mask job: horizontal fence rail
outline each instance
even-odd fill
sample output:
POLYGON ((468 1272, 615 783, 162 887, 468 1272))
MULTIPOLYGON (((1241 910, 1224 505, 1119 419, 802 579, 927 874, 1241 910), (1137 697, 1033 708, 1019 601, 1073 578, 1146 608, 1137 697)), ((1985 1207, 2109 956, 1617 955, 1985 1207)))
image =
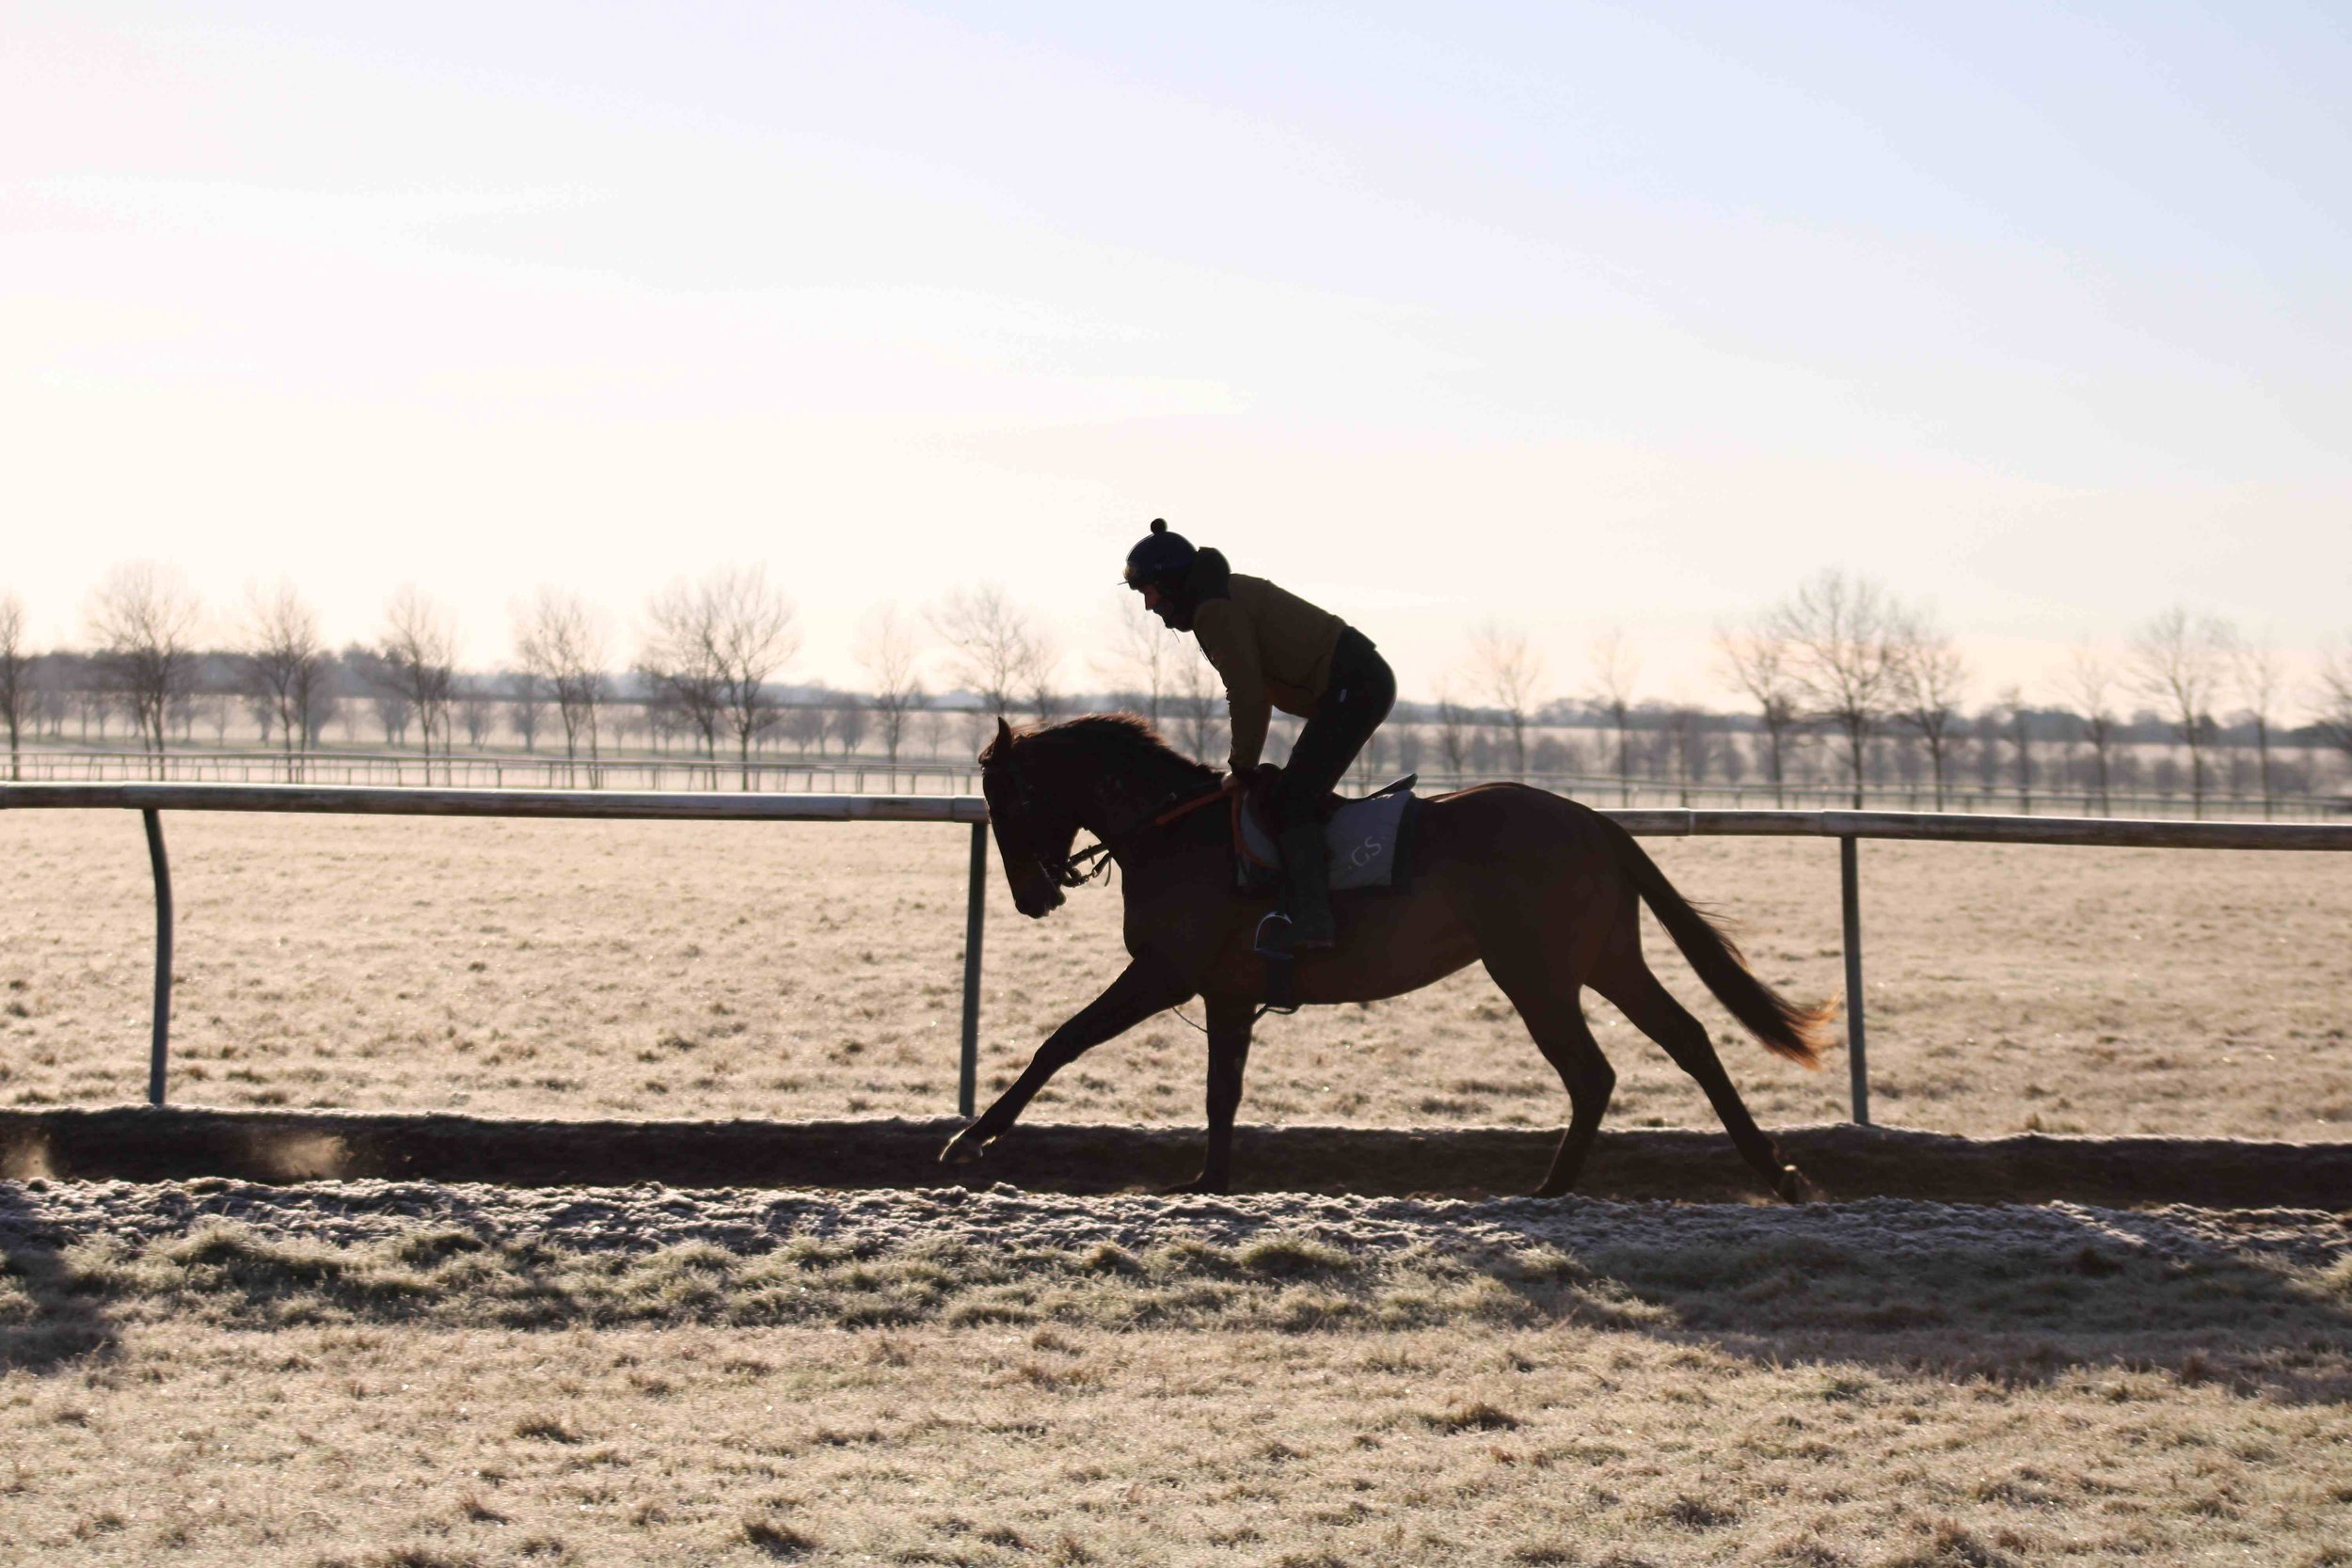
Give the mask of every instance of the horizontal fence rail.
MULTIPOLYGON (((763 753, 745 760, 676 754, 567 758, 559 754, 458 753, 221 751, 68 751, 37 747, 17 759, 18 777, 24 782, 189 782, 522 789, 957 794, 977 789, 978 768, 967 760, 763 753)), ((2185 785, 2167 791, 2118 784, 2105 794, 2080 780, 2044 778, 2022 792, 2014 784, 1947 781, 1940 797, 1926 778, 1883 777, 1865 783, 1865 805, 1957 812, 2243 818, 2352 819, 2352 793, 2280 791, 2266 794, 2220 782, 2208 785, 2200 798, 2185 785)), ((1498 782, 1524 783, 1597 804, 1839 809, 1854 800, 1851 783, 1815 777, 1786 782, 1629 775, 1586 770, 1453 771, 1425 758, 1416 762, 1391 758, 1396 771, 1416 769, 1428 792, 1498 782)), ((1358 767, 1354 775, 1365 790, 1386 780, 1379 768, 1358 767)))
POLYGON ((330 785, 154 783, 0 784, 0 810, 37 807, 405 816, 653 820, 826 821, 883 820, 986 823, 986 801, 978 795, 771 794, 739 792, 519 790, 330 785))
POLYGON ((1630 809, 1603 811, 1639 836, 1783 836, 2135 847, 2263 850, 2352 850, 2352 823, 2263 822, 1977 815, 1923 812, 1630 809))
MULTIPOLYGON (((156 889, 157 955, 149 1099, 160 1106, 167 1092, 172 924, 171 887, 159 814, 166 811, 238 812, 607 820, 932 822, 970 826, 959 1097, 960 1114, 974 1115, 989 818, 984 798, 973 795, 769 794, 739 792, 533 790, 123 782, 0 784, 0 809, 125 809, 142 813, 156 889)), ((1922 812, 1661 809, 1604 810, 1636 836, 1814 837, 1839 843, 1848 1052, 1853 1120, 1869 1122, 1858 866, 1859 840, 2268 851, 2352 851, 2352 823, 2269 822, 1973 815, 1922 812)))
POLYGON ((24 751, 14 763, 20 782, 146 782, 290 783, 402 787, 608 789, 959 794, 977 786, 978 768, 970 761, 936 761, 764 755, 746 760, 680 756, 575 757, 543 753, 527 755, 340 752, 81 752, 24 751))

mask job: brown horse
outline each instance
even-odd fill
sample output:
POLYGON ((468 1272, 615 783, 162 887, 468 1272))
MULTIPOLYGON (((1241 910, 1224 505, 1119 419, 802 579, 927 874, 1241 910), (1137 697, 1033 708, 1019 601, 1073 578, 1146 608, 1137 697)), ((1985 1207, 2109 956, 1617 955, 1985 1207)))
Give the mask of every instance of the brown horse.
MULTIPOLYGON (((1588 984, 1659 1044, 1702 1086, 1740 1152, 1781 1198, 1798 1201, 1809 1185, 1751 1117, 1704 1028, 1650 973, 1641 953, 1638 902, 1646 902, 1711 991, 1769 1051, 1815 1069, 1832 1005, 1800 1009, 1756 977, 1715 923, 1686 901, 1624 828, 1580 803, 1520 784, 1486 784, 1418 803, 1410 892, 1339 900, 1337 947, 1296 958, 1296 999, 1305 1005, 1369 1001, 1420 989, 1478 959, 1514 1005, 1571 1096, 1572 1118, 1536 1196, 1571 1191, 1612 1095, 1615 1076, 1585 1022, 1579 993, 1588 984)), ((1052 1033, 1016 1082, 945 1148, 945 1163, 976 1162, 1060 1068, 1154 1014, 1200 996, 1206 1009, 1208 1146, 1202 1172, 1184 1191, 1225 1192, 1230 1182, 1233 1122, 1265 970, 1252 936, 1270 901, 1232 893, 1228 811, 1220 804, 1173 816, 1171 809, 1216 790, 1218 774, 1176 754, 1140 719, 1111 714, 1016 733, 1004 723, 979 758, 995 836, 1017 908, 1032 919, 1049 914, 1083 878, 1071 849, 1080 829, 1094 834, 1122 872, 1127 967, 1098 998, 1052 1033)))

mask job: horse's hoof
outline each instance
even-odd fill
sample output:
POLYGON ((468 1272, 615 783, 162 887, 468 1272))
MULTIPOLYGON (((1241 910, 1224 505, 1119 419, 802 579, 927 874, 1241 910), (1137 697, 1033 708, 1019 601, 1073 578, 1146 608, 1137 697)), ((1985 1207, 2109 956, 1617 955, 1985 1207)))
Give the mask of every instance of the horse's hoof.
POLYGON ((955 1166, 970 1165, 978 1163, 984 1155, 987 1140, 974 1137, 971 1130, 967 1129, 954 1136, 944 1148, 939 1157, 940 1164, 955 1166))
POLYGON ((1824 1200, 1826 1194, 1821 1188, 1793 1164, 1785 1164, 1772 1185, 1774 1193, 1784 1201, 1793 1204, 1806 1204, 1824 1200))
POLYGON ((1167 1189, 1163 1196, 1228 1196, 1230 1192, 1230 1180, 1212 1180, 1205 1173, 1186 1182, 1167 1189))

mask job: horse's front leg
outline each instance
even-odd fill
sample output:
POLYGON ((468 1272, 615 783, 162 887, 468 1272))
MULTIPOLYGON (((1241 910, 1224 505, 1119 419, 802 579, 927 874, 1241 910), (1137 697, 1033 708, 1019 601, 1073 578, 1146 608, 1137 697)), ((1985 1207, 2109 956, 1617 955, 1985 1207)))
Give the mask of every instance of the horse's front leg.
POLYGON ((1204 1163, 1200 1175, 1176 1191, 1182 1192, 1224 1194, 1230 1190, 1233 1130, 1254 1023, 1254 1007, 1248 1000, 1213 999, 1207 1004, 1208 1060, 1206 1101, 1208 1130, 1204 1163))
POLYGON ((992 1105, 948 1143, 940 1156, 943 1163, 961 1165, 979 1160, 986 1146, 1009 1130, 1025 1106, 1057 1071, 1091 1048, 1112 1038, 1152 1015, 1187 1001, 1194 992, 1190 984, 1140 958, 1132 962, 1099 997, 1054 1031, 1041 1046, 1023 1073, 992 1105))

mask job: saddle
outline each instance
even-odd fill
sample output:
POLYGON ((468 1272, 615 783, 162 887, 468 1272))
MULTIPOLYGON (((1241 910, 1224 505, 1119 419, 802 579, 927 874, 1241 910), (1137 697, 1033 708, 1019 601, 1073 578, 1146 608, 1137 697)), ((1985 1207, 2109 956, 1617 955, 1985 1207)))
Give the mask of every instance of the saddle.
MULTIPOLYGON (((1408 774, 1359 800, 1327 795, 1321 806, 1331 893, 1409 890, 1409 840, 1417 774, 1408 774)), ((1236 890, 1253 894, 1276 891, 1282 883, 1273 794, 1281 775, 1279 768, 1262 765, 1235 797, 1232 811, 1236 890)))

